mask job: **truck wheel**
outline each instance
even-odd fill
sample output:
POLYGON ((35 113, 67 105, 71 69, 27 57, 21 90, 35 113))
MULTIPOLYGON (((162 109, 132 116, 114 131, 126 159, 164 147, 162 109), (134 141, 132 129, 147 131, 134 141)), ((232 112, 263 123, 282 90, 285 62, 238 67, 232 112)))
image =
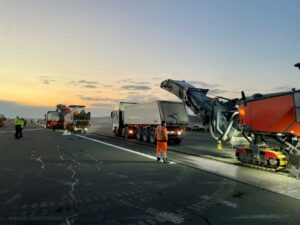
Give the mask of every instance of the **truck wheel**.
POLYGON ((119 136, 118 133, 118 129, 115 127, 113 131, 115 135, 115 136, 119 136))
POLYGON ((152 128, 151 127, 149 134, 149 139, 151 144, 155 144, 156 140, 155 134, 155 130, 152 128))
POLYGON ((144 142, 148 142, 149 138, 149 132, 147 128, 144 128, 143 131, 143 140, 144 142))
POLYGON ((121 136, 122 134, 122 129, 118 128, 115 128, 114 131, 115 136, 121 136))
POLYGON ((137 140, 141 140, 143 136, 143 133, 142 128, 137 128, 136 134, 136 138, 137 140))
POLYGON ((128 130, 127 126, 124 130, 124 135, 126 140, 129 139, 128 130))

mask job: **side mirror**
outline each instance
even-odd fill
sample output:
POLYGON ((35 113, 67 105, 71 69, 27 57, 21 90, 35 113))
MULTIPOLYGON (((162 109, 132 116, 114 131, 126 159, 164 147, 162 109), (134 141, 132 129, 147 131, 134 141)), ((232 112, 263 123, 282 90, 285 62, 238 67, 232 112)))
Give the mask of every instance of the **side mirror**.
POLYGON ((298 63, 294 65, 295 67, 299 68, 300 71, 300 63, 298 63))

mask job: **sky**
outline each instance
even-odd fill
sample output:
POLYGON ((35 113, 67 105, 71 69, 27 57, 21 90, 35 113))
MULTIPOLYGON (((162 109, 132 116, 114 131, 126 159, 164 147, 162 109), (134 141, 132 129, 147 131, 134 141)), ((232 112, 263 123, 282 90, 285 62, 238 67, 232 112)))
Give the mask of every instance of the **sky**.
POLYGON ((0 113, 11 117, 18 116, 40 118, 49 110, 54 110, 57 104, 85 104, 94 116, 109 116, 115 105, 120 101, 144 102, 158 99, 177 100, 173 95, 160 88, 160 83, 166 79, 184 80, 200 88, 209 88, 211 94, 232 98, 240 97, 240 91, 244 90, 247 96, 254 93, 269 93, 287 90, 300 87, 300 73, 293 65, 300 61, 300 12, 300 0, 294 0, 163 0, 7 0, 0 0, 0 113))

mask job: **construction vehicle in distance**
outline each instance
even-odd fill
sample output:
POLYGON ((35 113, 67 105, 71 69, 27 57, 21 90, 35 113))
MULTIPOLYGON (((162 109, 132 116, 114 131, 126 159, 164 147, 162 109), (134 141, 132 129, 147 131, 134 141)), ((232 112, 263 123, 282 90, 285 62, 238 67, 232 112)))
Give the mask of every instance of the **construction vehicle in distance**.
MULTIPOLYGON (((274 171, 284 170, 288 165, 298 170, 300 169, 300 90, 293 89, 290 91, 268 94, 256 94, 246 97, 243 91, 240 99, 229 99, 221 97, 208 97, 209 89, 197 88, 187 82, 168 79, 162 82, 160 87, 174 94, 179 98, 197 115, 208 125, 211 136, 217 141, 219 147, 221 147, 222 141, 230 143, 235 149, 237 159, 244 164, 258 168, 262 168, 274 171)), ((300 63, 294 65, 300 68, 300 63)))
POLYGON ((48 111, 45 116, 46 124, 46 128, 52 128, 53 124, 51 123, 56 120, 56 128, 66 129, 73 132, 81 131, 82 132, 87 132, 89 127, 90 127, 90 119, 91 117, 90 112, 85 112, 85 106, 81 105, 71 105, 67 107, 66 105, 62 104, 58 104, 56 107, 56 111, 48 111))
POLYGON ((90 122, 91 116, 90 112, 86 112, 85 110, 85 106, 81 105, 71 105, 67 107, 67 106, 62 104, 58 104, 56 110, 64 119, 64 124, 63 128, 73 132, 77 132, 80 131, 84 133, 86 133, 88 130, 90 126, 90 122))
POLYGON ((5 123, 6 119, 4 115, 0 115, 0 127, 4 127, 5 126, 4 121, 5 123))
POLYGON ((160 125, 162 121, 166 121, 167 125, 168 135, 169 141, 178 144, 181 142, 184 136, 184 131, 185 127, 189 125, 189 118, 185 106, 181 102, 163 101, 160 100, 151 102, 144 103, 140 103, 120 102, 111 113, 111 117, 113 122, 112 129, 116 136, 125 136, 126 139, 133 138, 146 142, 155 143, 156 141, 155 132, 155 128, 160 125))
POLYGON ((46 128, 50 129, 54 128, 51 126, 53 126, 52 122, 55 120, 57 122, 56 129, 63 129, 65 124, 64 123, 64 117, 62 113, 55 111, 48 111, 45 116, 46 126, 46 128))

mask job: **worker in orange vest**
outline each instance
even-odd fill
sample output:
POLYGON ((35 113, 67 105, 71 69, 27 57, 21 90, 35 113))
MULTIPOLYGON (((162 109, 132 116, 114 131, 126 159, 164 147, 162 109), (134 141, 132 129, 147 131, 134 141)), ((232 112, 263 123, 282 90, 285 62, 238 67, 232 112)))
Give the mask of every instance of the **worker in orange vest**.
POLYGON ((164 121, 162 121, 161 125, 156 128, 155 130, 155 134, 157 142, 156 154, 157 158, 157 162, 161 161, 160 160, 160 152, 162 152, 163 157, 163 161, 165 164, 168 163, 167 158, 167 150, 168 144, 167 146, 168 139, 168 135, 166 126, 166 122, 164 121))

